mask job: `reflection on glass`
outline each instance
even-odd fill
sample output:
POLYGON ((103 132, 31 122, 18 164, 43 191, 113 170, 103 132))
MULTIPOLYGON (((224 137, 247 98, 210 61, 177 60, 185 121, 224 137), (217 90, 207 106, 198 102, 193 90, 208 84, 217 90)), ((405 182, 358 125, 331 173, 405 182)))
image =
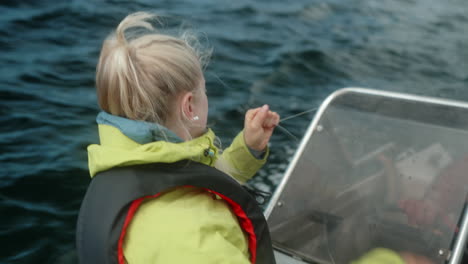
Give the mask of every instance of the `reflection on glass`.
POLYGON ((468 110, 461 114, 453 112, 460 110, 407 101, 379 98, 375 96, 347 95, 332 103, 321 117, 319 122, 321 129, 314 132, 308 143, 279 199, 280 203, 272 212, 269 223, 274 243, 279 249, 299 256, 304 259, 327 263, 348 263, 374 248, 383 247, 399 252, 409 252, 428 257, 433 263, 444 263, 454 238, 458 231, 458 224, 466 201, 468 181, 468 122, 468 110))

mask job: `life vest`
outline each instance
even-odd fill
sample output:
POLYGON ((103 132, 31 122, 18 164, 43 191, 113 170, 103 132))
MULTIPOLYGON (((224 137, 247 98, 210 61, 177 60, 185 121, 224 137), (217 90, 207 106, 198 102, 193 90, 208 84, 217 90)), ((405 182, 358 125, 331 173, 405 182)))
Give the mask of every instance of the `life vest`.
POLYGON ((252 196, 246 191, 231 177, 216 169, 206 165, 189 161, 181 161, 176 163, 168 164, 158 163, 115 168, 98 174, 92 179, 82 203, 78 218, 76 240, 79 263, 86 264, 124 264, 123 243, 127 227, 141 202, 146 198, 157 197, 161 192, 175 187, 190 186, 203 188, 219 196, 229 204, 231 210, 237 217, 241 226, 248 238, 250 257, 252 264, 268 264, 275 263, 268 227, 262 211, 252 196))

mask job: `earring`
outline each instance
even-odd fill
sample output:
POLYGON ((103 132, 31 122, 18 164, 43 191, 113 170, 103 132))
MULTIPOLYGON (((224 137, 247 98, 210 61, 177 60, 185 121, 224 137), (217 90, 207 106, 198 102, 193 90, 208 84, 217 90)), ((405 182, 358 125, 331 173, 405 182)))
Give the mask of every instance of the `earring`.
POLYGON ((200 120, 199 119, 199 117, 197 116, 195 116, 191 119, 194 121, 200 120))

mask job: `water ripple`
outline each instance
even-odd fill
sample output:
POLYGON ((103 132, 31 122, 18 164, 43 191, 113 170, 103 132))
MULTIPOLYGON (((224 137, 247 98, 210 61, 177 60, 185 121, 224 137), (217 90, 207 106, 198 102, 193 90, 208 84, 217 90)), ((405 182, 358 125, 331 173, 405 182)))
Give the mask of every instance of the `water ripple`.
MULTIPOLYGON (((332 91, 345 86, 364 86, 468 101, 468 34, 468 2, 464 0, 439 1, 423 0, 381 2, 377 0, 273 1, 259 1, 243 0, 221 3, 211 0, 190 1, 178 0, 150 1, 84 0, 62 1, 5 0, 0 2, 0 64, 0 163, 0 213, 9 217, 0 219, 0 263, 76 263, 74 252, 74 231, 78 209, 88 182, 86 145, 98 142, 95 120, 98 109, 94 87, 95 67, 102 40, 126 14, 139 10, 152 10, 169 17, 166 23, 171 30, 188 25, 206 34, 215 51, 206 74, 208 94, 210 98, 210 123, 225 145, 242 128, 245 109, 267 103, 284 117, 314 108, 332 91)), ((270 161, 251 183, 266 192, 274 190, 297 146, 297 140, 278 130, 272 137, 270 161)), ((313 113, 285 122, 284 127, 296 137, 301 137, 313 117, 313 113)))

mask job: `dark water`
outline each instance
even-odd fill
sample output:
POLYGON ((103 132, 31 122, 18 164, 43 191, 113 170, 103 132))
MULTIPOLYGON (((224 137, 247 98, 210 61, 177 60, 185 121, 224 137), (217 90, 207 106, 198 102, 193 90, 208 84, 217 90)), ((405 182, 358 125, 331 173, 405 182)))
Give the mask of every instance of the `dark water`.
MULTIPOLYGON (((204 0, 190 1, 101 1, 95 0, 41 1, 0 0, 0 165, 0 263, 76 263, 72 256, 75 222, 81 200, 89 181, 85 148, 88 144, 98 142, 94 118, 98 111, 93 83, 95 65, 102 40, 128 12, 150 10, 172 17, 169 25, 180 25, 181 20, 206 34, 215 51, 206 75, 210 106, 210 122, 225 144, 241 129, 245 109, 267 103, 284 117, 315 107, 331 92, 341 87, 356 86, 442 97, 468 101, 468 0, 401 0, 389 1, 369 0, 245 1, 204 0), (213 76, 219 76, 227 85, 222 84, 213 76)), ((264 190, 274 190, 298 144, 297 140, 278 130, 272 140, 270 162, 251 183, 264 190)), ((313 115, 309 114, 281 124, 300 139, 313 115)))

